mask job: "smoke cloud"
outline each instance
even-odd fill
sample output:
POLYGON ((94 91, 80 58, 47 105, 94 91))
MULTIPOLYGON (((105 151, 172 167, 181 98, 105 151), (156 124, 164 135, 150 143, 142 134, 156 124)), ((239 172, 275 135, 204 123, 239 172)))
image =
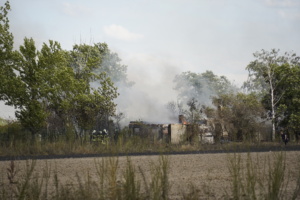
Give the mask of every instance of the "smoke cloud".
MULTIPOLYGON (((216 92, 212 82, 211 82, 205 78, 202 78, 200 74, 190 72, 195 75, 194 79, 186 76, 182 76, 183 69, 170 61, 169 62, 164 59, 157 58, 147 55, 137 55, 131 59, 125 61, 126 65, 128 65, 128 79, 136 83, 131 87, 125 87, 121 85, 118 86, 118 91, 121 95, 116 99, 117 107, 117 112, 121 112, 125 114, 126 118, 121 121, 121 126, 126 126, 131 121, 141 120, 150 123, 158 124, 167 123, 178 123, 178 118, 179 110, 170 110, 167 105, 171 102, 181 103, 183 110, 188 110, 187 103, 192 99, 196 99, 197 105, 212 106, 212 97, 217 96, 218 90, 216 92)), ((226 84, 224 82, 224 88, 226 88, 226 84)))
POLYGON ((118 86, 118 91, 121 95, 116 99, 117 107, 117 112, 123 112, 126 117, 121 122, 124 127, 131 121, 139 120, 151 123, 173 123, 178 121, 174 121, 172 114, 167 108, 168 102, 176 100, 178 93, 173 89, 174 85, 173 81, 176 74, 180 73, 179 67, 169 62, 167 62, 163 59, 156 58, 152 56, 144 55, 137 55, 125 61, 128 66, 128 79, 136 83, 131 87, 125 87, 121 85, 118 86))

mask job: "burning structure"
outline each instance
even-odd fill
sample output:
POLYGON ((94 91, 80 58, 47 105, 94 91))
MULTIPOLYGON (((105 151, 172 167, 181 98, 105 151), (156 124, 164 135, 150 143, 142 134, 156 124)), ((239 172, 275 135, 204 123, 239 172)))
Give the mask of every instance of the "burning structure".
POLYGON ((184 115, 179 115, 179 119, 178 123, 164 124, 154 124, 141 121, 131 121, 129 125, 130 132, 134 135, 138 135, 142 137, 148 138, 154 141, 161 141, 169 143, 176 144, 187 141, 191 142, 193 141, 197 142, 213 144, 214 140, 215 133, 214 135, 213 127, 208 124, 208 120, 203 120, 196 123, 191 124, 186 121, 184 115))

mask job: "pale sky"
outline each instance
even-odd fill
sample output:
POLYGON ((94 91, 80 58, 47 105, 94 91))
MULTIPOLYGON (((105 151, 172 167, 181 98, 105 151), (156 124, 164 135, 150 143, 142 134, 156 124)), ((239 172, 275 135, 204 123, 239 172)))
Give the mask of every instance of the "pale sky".
MULTIPOLYGON (((288 51, 294 51, 298 56, 300 52, 300 0, 105 0, 10 0, 12 10, 9 15, 11 30, 15 38, 15 48, 22 44, 24 37, 32 37, 39 48, 50 39, 60 42, 63 49, 70 50, 75 43, 84 43, 91 44, 101 42, 106 42, 111 50, 119 54, 123 64, 128 65, 128 78, 136 83, 133 89, 141 92, 155 101, 160 101, 162 104, 177 97, 173 89, 174 76, 184 71, 189 71, 200 73, 210 70, 219 76, 223 75, 240 86, 247 77, 247 72, 245 68, 253 58, 252 54, 262 49, 269 50, 273 48, 279 49, 283 52, 288 51)), ((0 117, 13 116, 11 109, 1 106, 0 117)), ((2 6, 6 1, 0 0, 2 6)))

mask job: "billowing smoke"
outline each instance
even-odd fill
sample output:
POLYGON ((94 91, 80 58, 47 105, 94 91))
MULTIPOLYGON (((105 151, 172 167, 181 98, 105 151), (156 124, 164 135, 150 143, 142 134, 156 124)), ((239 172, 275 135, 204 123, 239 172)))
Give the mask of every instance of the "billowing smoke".
POLYGON ((130 64, 128 70, 128 79, 135 82, 135 83, 131 88, 121 86, 117 87, 120 94, 116 102, 118 104, 117 111, 125 114, 126 118, 122 121, 122 125, 128 125, 129 121, 141 120, 151 123, 178 123, 178 114, 182 114, 189 109, 188 103, 192 100, 194 100, 199 111, 201 106, 212 106, 212 98, 217 95, 225 92, 229 88, 231 83, 225 78, 219 77, 208 71, 201 74, 190 72, 184 72, 177 66, 152 58, 147 60, 149 62, 142 62, 138 59, 133 59, 130 64), (174 110, 170 109, 170 103, 173 103, 174 110))
POLYGON ((193 80, 192 80, 188 77, 186 77, 190 75, 179 74, 181 75, 176 76, 175 83, 173 84, 177 85, 174 87, 178 90, 179 94, 179 100, 185 105, 192 99, 196 99, 199 104, 207 106, 211 106, 212 104, 212 98, 217 95, 217 93, 213 87, 211 87, 211 85, 208 80, 198 77, 198 76, 193 78, 193 80))
POLYGON ((178 93, 173 89, 174 85, 173 81, 176 74, 181 73, 176 66, 155 58, 141 55, 143 56, 138 56, 128 61, 128 79, 136 83, 131 87, 125 87, 121 85, 118 86, 118 91, 121 95, 116 99, 117 107, 117 112, 123 112, 126 118, 121 121, 121 125, 128 125, 129 121, 134 121, 139 120, 151 123, 172 123, 176 122, 170 111, 167 107, 168 102, 176 100, 178 93))
POLYGON ((1 111, 0 114, 0 118, 9 119, 15 119, 15 113, 14 115, 15 110, 14 107, 5 105, 3 101, 0 101, 0 107, 1 111))

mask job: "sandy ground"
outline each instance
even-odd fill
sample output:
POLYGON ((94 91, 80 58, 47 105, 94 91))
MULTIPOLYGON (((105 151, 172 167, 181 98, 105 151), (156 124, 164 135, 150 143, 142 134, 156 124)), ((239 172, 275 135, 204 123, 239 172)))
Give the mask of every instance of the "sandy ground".
MULTIPOLYGON (((187 188, 192 183, 200 192, 203 199, 222 199, 227 191, 230 193, 231 179, 228 167, 228 159, 233 157, 233 154, 228 154, 224 153, 222 154, 171 155, 167 156, 170 164, 169 179, 171 188, 170 193, 170 199, 178 199, 182 198, 182 194, 188 192, 187 188)), ((47 166, 58 173, 59 180, 63 183, 69 182, 77 184, 77 179, 76 174, 82 177, 83 181, 86 178, 88 173, 93 177, 96 177, 96 170, 95 163, 101 161, 102 158, 80 158, 76 159, 66 159, 42 160, 37 160, 36 171, 39 172, 44 171, 47 166)), ((295 188, 296 179, 296 175, 299 171, 300 161, 299 163, 300 152, 294 151, 290 152, 286 152, 286 165, 289 176, 288 183, 289 183, 288 190, 295 188)), ((130 158, 136 170, 140 167, 145 175, 146 179, 150 179, 151 167, 159 162, 159 156, 131 156, 130 158)), ((273 159, 275 152, 266 152, 262 153, 250 153, 253 160, 258 159, 262 161, 268 158, 273 159)), ((6 180, 7 169, 11 161, 0 161, 1 177, 0 183, 1 182, 6 180)), ((125 168, 127 157, 118 157, 119 169, 119 180, 123 180, 121 175, 125 168)), ((16 165, 19 170, 18 174, 22 174, 22 170, 24 170, 26 165, 26 161, 15 161, 16 165)), ((246 159, 247 155, 246 153, 241 153, 241 158, 246 159)))

